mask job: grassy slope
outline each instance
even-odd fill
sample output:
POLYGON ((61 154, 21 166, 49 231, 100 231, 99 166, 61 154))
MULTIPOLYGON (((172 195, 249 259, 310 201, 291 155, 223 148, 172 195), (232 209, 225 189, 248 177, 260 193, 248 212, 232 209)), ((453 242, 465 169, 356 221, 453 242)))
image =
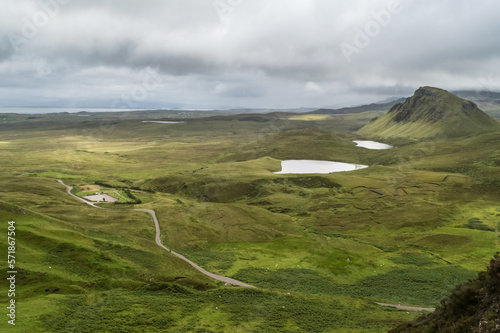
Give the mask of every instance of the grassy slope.
POLYGON ((414 314, 376 307, 369 300, 433 306, 456 284, 470 278, 481 269, 498 246, 497 233, 463 228, 468 219, 477 217, 490 227, 497 227, 498 215, 497 133, 462 139, 405 144, 391 151, 372 151, 354 147, 352 133, 329 131, 355 128, 364 115, 345 116, 341 119, 288 120, 288 115, 281 115, 211 118, 176 125, 140 124, 131 120, 106 122, 60 118, 59 122, 36 118, 36 127, 23 119, 2 128, 1 188, 0 193, 2 220, 16 219, 19 229, 19 267, 26 269, 27 278, 19 281, 22 298, 22 319, 25 331, 59 331, 80 325, 83 331, 113 330, 154 331, 163 328, 173 331, 251 331, 263 326, 269 331, 365 331, 383 331, 414 314), (158 191, 135 193, 144 203, 139 207, 156 209, 161 224, 163 242, 208 269, 259 285, 263 290, 219 289, 215 284, 155 246, 152 222, 146 214, 124 211, 121 205, 114 211, 100 211, 80 204, 65 194, 55 178, 61 178, 75 186, 104 181, 115 188, 132 187, 158 191), (295 176, 275 175, 281 158, 317 158, 368 164, 373 167, 350 173, 295 176))
POLYGON ((377 119, 373 120, 357 132, 362 135, 384 138, 404 137, 405 138, 415 139, 439 137, 456 137, 498 129, 498 123, 483 112, 477 109, 470 112, 466 115, 462 112, 465 100, 436 88, 425 87, 424 89, 430 93, 434 94, 434 96, 412 97, 398 109, 394 109, 377 119), (412 115, 404 121, 394 121, 399 113, 411 103, 412 115), (436 114, 438 118, 436 122, 436 114))
POLYGON ((497 253, 494 259, 492 259, 486 272, 481 272, 476 279, 471 280, 455 288, 451 294, 447 298, 443 299, 439 307, 435 312, 419 318, 413 322, 401 325, 390 331, 391 333, 402 332, 410 333, 417 332, 497 332, 500 324, 500 319, 498 315, 500 308, 500 297, 498 288, 500 277, 500 258, 497 253))

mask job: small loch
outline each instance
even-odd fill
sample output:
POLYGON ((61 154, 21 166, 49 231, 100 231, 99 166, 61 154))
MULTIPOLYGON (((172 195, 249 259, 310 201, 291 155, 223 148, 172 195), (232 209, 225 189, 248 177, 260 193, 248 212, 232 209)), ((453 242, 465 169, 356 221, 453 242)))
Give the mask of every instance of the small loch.
POLYGON ((390 149, 394 148, 393 146, 386 144, 373 141, 358 140, 354 140, 358 147, 362 147, 368 149, 380 150, 385 149, 390 149))
POLYGON ((364 165, 330 161, 314 160, 282 160, 281 163, 281 171, 272 173, 279 174, 326 174, 336 172, 340 172, 351 171, 361 169, 368 167, 369 166, 364 165))
POLYGON ((142 123, 152 123, 169 124, 173 124, 186 123, 183 121, 142 121, 142 123))

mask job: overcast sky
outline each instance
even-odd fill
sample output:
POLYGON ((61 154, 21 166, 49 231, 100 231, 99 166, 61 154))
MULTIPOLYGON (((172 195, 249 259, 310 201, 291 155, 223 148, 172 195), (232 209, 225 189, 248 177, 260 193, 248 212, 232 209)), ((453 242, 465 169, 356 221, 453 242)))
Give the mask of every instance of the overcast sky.
POLYGON ((394 96, 410 96, 419 86, 428 85, 447 89, 500 90, 500 0, 399 0, 131 0, 0 0, 0 106, 52 106, 75 107, 93 106, 117 108, 166 107, 204 108, 235 107, 283 108, 328 106, 337 107, 375 102, 394 96))

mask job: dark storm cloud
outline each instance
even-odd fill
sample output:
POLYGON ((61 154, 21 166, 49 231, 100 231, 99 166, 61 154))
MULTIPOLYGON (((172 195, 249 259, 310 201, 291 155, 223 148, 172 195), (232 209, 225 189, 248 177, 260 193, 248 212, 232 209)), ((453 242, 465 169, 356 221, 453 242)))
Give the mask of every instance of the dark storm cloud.
POLYGON ((83 99, 104 100, 134 91, 148 77, 147 67, 161 78, 162 83, 153 89, 147 89, 147 98, 160 104, 171 102, 213 106, 224 105, 284 107, 296 106, 358 104, 400 95, 408 95, 421 85, 433 85, 448 89, 500 89, 496 84, 500 79, 500 44, 497 37, 500 23, 496 16, 500 8, 500 2, 489 0, 475 2, 463 0, 422 1, 364 0, 343 1, 337 0, 209 0, 134 1, 130 0, 80 1, 60 0, 20 1, 0 0, 0 100, 10 96, 23 96, 27 99, 83 99))
POLYGON ((10 58, 12 55, 14 51, 10 46, 10 43, 7 36, 0 36, 0 61, 2 61, 10 58))

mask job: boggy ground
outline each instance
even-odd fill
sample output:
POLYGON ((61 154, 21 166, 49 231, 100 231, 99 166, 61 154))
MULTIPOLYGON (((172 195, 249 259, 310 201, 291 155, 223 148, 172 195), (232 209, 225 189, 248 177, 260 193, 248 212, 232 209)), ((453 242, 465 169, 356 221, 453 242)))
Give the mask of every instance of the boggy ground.
POLYGON ((390 141, 397 148, 378 152, 356 147, 354 131, 377 113, 370 113, 313 118, 286 114, 221 116, 189 119, 183 124, 140 123, 140 120, 168 120, 168 115, 149 114, 126 116, 109 114, 78 118, 73 115, 37 117, 7 115, 0 129, 0 216, 2 221, 15 220, 17 228, 19 331, 142 332, 252 332, 262 330, 269 332, 382 332, 419 314, 375 305, 375 301, 433 308, 455 285, 475 276, 498 249, 498 225, 500 221, 498 132, 467 138, 419 142, 390 141), (95 184, 120 193, 128 189, 142 204, 101 204, 113 210, 101 210, 89 207, 68 196, 56 178, 76 187, 95 184), (371 165, 368 169, 325 175, 276 175, 282 159, 317 159, 371 165), (258 289, 229 288, 200 274, 156 245, 154 224, 148 215, 129 208, 155 209, 160 223, 163 243, 210 271, 256 285, 258 289))

